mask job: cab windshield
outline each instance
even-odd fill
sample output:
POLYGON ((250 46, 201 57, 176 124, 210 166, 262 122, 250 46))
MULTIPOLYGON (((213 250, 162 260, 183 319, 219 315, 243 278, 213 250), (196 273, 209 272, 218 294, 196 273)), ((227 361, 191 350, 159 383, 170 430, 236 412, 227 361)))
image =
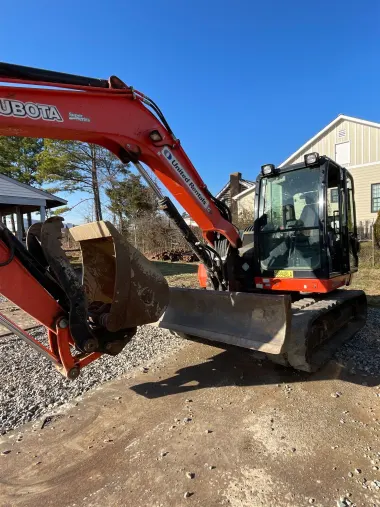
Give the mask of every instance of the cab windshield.
POLYGON ((260 230, 265 231, 283 230, 304 227, 310 228, 319 226, 319 168, 313 168, 305 167, 305 168, 284 173, 277 176, 262 179, 261 182, 259 217, 260 215, 260 230))
POLYGON ((259 208, 260 260, 262 270, 316 270, 320 265, 319 214, 319 198, 320 176, 319 167, 306 167, 263 179, 261 181, 259 208))

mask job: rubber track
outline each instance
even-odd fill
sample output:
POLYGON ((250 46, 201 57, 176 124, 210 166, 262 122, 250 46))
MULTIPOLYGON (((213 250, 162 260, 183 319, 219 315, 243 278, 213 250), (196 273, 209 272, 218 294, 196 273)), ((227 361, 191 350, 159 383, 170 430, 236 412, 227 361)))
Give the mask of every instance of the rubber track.
POLYGON ((292 319, 291 330, 285 344, 284 364, 287 363, 296 369, 306 371, 315 371, 327 361, 339 346, 354 335, 365 324, 367 309, 365 292, 356 290, 338 290, 323 297, 313 298, 304 298, 292 303, 292 319), (313 349, 313 333, 319 332, 320 328, 324 334, 325 341, 313 349))

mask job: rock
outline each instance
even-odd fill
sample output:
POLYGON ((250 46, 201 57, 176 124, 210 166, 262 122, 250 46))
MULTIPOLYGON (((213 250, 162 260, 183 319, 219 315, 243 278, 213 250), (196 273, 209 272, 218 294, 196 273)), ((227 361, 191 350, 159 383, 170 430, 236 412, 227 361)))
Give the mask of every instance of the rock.
POLYGON ((215 469, 217 467, 213 465, 209 465, 208 469, 209 468, 211 470, 215 469))
POLYGON ((188 498, 193 494, 187 491, 184 493, 184 498, 188 498))
POLYGON ((193 479, 195 477, 195 473, 191 472, 186 472, 186 477, 189 479, 193 479))
POLYGON ((185 401, 186 403, 190 403, 194 400, 190 399, 186 399, 185 401))
POLYGON ((190 417, 185 417, 183 420, 184 423, 187 423, 192 421, 192 418, 190 417))
POLYGON ((210 429, 208 429, 204 432, 207 434, 213 433, 212 432, 212 430, 210 429))
POLYGON ((314 504, 315 502, 315 498, 309 498, 309 501, 308 499, 309 504, 314 504))
POLYGON ((351 472, 349 472, 348 475, 348 477, 351 477, 349 478, 353 477, 353 473, 351 472))
POLYGON ((294 452, 292 453, 296 452, 296 448, 292 447, 294 448, 291 448, 291 452, 294 452))
POLYGON ((3 455, 7 455, 11 453, 11 450, 5 450, 0 453, 3 455))
POLYGON ((358 468, 356 468, 355 471, 356 474, 361 474, 362 470, 358 468))
POLYGON ((345 497, 341 497, 337 502, 337 507, 348 507, 352 506, 352 502, 345 497))
POLYGON ((331 396, 335 398, 339 398, 342 394, 341 392, 334 392, 336 393, 332 393, 331 396))

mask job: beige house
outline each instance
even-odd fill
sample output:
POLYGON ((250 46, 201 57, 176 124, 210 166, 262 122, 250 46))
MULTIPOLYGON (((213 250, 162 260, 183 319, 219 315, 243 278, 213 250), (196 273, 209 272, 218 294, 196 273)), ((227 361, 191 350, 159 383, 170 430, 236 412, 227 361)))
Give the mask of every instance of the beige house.
POLYGON ((344 115, 340 115, 280 164, 280 167, 302 161, 305 154, 315 151, 322 155, 326 155, 348 169, 354 178, 357 221, 364 223, 376 219, 377 213, 380 209, 380 123, 371 122, 357 118, 344 115))
POLYGON ((251 215, 253 219, 254 212, 255 190, 256 185, 254 184, 241 192, 233 197, 232 196, 232 200, 236 202, 237 208, 237 212, 240 217, 251 215))

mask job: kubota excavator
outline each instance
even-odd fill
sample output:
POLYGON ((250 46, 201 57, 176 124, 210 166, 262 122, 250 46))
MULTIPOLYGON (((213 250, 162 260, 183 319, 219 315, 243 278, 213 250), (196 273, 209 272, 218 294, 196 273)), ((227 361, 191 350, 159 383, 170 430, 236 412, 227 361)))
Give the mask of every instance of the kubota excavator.
POLYGON ((230 209, 210 193, 159 108, 152 100, 114 76, 106 80, 67 74, 3 63, 0 67, 0 81, 7 84, 0 87, 0 135, 38 137, 80 141, 102 145, 126 163, 133 163, 156 194, 161 208, 178 227, 200 261, 199 278, 201 289, 169 289, 166 281, 154 265, 127 242, 109 222, 95 222, 70 229, 73 238, 80 243, 83 257, 83 280, 79 281, 60 245, 62 218, 53 217, 28 229, 26 247, 0 224, 0 293, 47 328, 48 344, 41 343, 0 313, 0 322, 51 360, 69 379, 75 379, 83 367, 105 353, 115 355, 129 342, 139 325, 155 322, 163 315, 159 325, 188 338, 201 338, 260 351, 276 362, 310 372, 319 367, 337 346, 363 326, 366 318, 366 299, 363 291, 343 290, 359 267, 353 180, 348 171, 328 158, 314 153, 307 154, 301 163, 279 168, 269 164, 262 166, 256 185, 254 224, 241 233, 232 225, 230 209), (147 165, 203 231, 204 243, 198 240, 168 197, 164 196, 143 164, 147 165))

